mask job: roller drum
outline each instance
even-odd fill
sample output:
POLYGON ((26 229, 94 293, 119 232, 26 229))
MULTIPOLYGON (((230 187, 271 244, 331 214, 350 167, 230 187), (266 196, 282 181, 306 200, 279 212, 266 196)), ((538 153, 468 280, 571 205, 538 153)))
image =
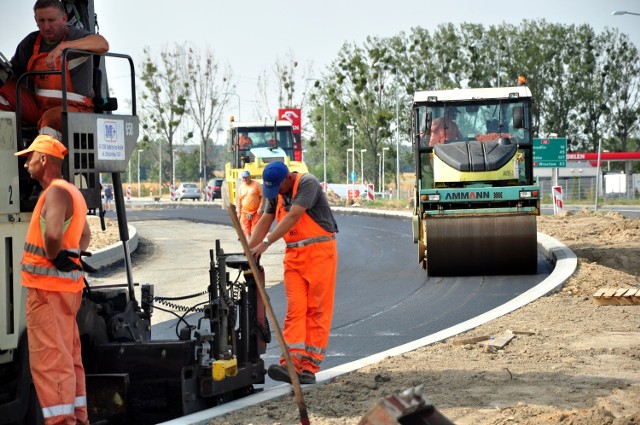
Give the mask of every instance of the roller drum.
POLYGON ((536 216, 529 214, 516 215, 436 217, 429 217, 426 222, 426 247, 427 273, 431 276, 509 275, 535 274, 537 270, 537 241, 536 216))

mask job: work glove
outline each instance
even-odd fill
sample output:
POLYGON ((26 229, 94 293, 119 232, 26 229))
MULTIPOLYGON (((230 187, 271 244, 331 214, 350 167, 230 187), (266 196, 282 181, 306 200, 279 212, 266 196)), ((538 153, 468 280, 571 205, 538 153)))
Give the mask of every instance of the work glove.
POLYGON ((80 256, 78 253, 62 249, 59 253, 52 261, 54 265, 58 270, 66 272, 70 272, 76 270, 82 270, 81 266, 71 260, 71 258, 79 258, 80 256))
POLYGON ((98 271, 83 260, 82 260, 81 256, 91 256, 91 252, 81 251, 80 255, 76 252, 71 251, 67 250, 61 250, 54 260, 53 258, 52 262, 57 269, 61 271, 68 272, 75 270, 84 271, 88 273, 94 273, 98 271), (71 258, 80 258, 81 266, 71 260, 71 258))
MULTIPOLYGON (((96 273, 98 270, 87 263, 81 258, 80 257, 80 261, 83 269, 86 273, 96 273)), ((81 251, 81 256, 87 257, 91 257, 93 253, 85 251, 81 251)))

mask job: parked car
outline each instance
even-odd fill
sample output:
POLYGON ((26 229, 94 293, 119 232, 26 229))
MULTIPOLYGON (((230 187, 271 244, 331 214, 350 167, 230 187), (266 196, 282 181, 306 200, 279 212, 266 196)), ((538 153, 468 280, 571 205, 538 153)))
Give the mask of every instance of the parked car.
POLYGON ((181 183, 178 187, 174 194, 173 201, 180 201, 184 199, 200 200, 201 196, 201 191, 197 183, 181 183))
POLYGON ((221 191, 224 180, 223 178, 214 178, 209 181, 207 186, 211 188, 212 198, 212 200, 219 199, 221 198, 221 191))

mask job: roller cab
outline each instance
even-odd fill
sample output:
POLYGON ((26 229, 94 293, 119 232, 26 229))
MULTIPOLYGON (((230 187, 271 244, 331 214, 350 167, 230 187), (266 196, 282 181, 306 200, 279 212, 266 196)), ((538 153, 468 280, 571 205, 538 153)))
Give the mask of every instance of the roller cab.
POLYGON ((418 244, 418 258, 420 266, 426 269, 430 276, 536 274, 537 261, 536 218, 540 211, 540 190, 533 177, 532 152, 531 107, 533 100, 530 90, 525 86, 419 92, 415 94, 414 110, 414 148, 416 163, 415 207, 413 222, 414 242, 418 244))

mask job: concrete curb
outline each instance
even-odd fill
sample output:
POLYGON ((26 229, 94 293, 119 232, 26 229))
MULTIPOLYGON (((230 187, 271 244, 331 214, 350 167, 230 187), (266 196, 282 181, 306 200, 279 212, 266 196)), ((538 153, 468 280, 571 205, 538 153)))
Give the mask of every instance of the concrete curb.
MULTIPOLYGON (((99 270, 100 269, 106 267, 124 259, 124 250, 122 246, 122 242, 119 242, 93 252, 91 257, 83 257, 84 261, 91 266, 99 270)), ((130 254, 132 253, 138 248, 138 236, 137 229, 128 224, 129 242, 128 240, 130 254)))
MULTIPOLYGON (((434 334, 425 337, 353 362, 348 363, 320 372, 316 376, 318 385, 328 383, 337 377, 357 370, 369 365, 377 363, 388 357, 400 355, 446 339, 474 328, 513 311, 549 293, 558 291, 562 288, 563 284, 574 272, 577 266, 577 258, 571 250, 559 241, 545 234, 537 233, 538 251, 554 264, 554 270, 547 278, 534 287, 510 301, 485 313, 434 334)), ((291 386, 287 384, 282 384, 247 397, 160 424, 158 425, 207 425, 211 419, 223 416, 232 412, 264 402, 280 398, 291 394, 291 386)), ((404 212, 364 209, 358 209, 338 207, 332 207, 333 211, 356 216, 356 211, 367 215, 388 216, 407 218, 411 217, 412 212, 404 212)))

